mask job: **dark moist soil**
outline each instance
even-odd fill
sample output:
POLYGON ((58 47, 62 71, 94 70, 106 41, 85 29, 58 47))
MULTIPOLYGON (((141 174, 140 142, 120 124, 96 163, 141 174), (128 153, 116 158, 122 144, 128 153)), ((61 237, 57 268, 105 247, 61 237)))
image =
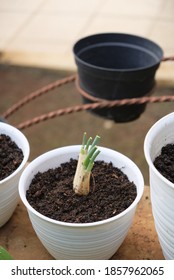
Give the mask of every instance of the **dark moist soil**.
POLYGON ((14 141, 12 141, 10 137, 4 134, 0 134, 0 180, 2 180, 9 176, 10 175, 18 168, 21 163, 23 159, 23 154, 22 150, 18 147, 14 141))
POLYGON ((71 159, 70 162, 63 163, 59 168, 51 169, 43 173, 37 173, 32 181, 28 191, 27 192, 27 199, 32 207, 42 214, 50 218, 61 221, 75 223, 86 223, 100 221, 116 215, 120 213, 130 206, 135 199, 137 195, 136 187, 134 183, 129 181, 127 177, 120 169, 113 167, 112 163, 106 163, 102 161, 96 161, 93 168, 90 185, 91 185, 90 192, 87 196, 80 196, 74 193, 73 188, 73 180, 77 164, 77 160, 71 159))
POLYGON ((160 173, 167 179, 173 183, 174 183, 174 144, 167 144, 166 146, 162 147, 161 152, 161 154, 157 157, 155 158, 154 163, 155 166, 160 173))

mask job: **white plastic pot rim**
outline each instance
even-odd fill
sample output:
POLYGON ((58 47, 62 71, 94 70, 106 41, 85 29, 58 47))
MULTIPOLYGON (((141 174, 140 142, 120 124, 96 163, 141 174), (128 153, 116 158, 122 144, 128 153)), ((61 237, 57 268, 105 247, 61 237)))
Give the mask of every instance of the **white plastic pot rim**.
MULTIPOLYGON (((0 186, 12 178, 16 176, 16 174, 20 172, 22 170, 26 163, 28 159, 30 150, 28 141, 24 134, 21 131, 14 127, 6 123, 0 123, 0 129, 2 129, 2 131, 0 131, 0 134, 5 133, 3 134, 9 135, 12 140, 12 141, 16 142, 10 134, 8 134, 8 131, 10 131, 19 135, 19 136, 25 144, 25 152, 23 149, 23 156, 24 156, 23 160, 18 168, 11 174, 7 177, 0 181, 0 186)), ((16 143, 17 145, 19 144, 17 143, 16 143)))
POLYGON ((161 126, 161 130, 164 129, 165 129, 166 124, 172 121, 174 126, 174 112, 163 117, 156 122, 149 130, 146 135, 144 143, 144 152, 146 159, 147 162, 150 168, 154 173, 158 177, 166 184, 172 188, 174 189, 174 184, 164 177, 156 168, 153 163, 153 160, 151 156, 150 151, 153 139, 160 128, 161 126))

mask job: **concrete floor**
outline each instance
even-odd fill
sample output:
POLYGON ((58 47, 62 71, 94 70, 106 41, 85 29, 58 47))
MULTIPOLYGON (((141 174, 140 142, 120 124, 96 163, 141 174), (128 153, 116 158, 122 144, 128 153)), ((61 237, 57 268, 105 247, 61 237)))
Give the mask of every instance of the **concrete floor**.
MULTIPOLYGON (((152 40, 161 46, 164 52, 164 57, 174 55, 174 0, 121 0, 87 0, 23 0, 0 0, 0 42, 1 62, 7 62, 22 65, 71 70, 76 70, 72 50, 74 43, 81 38, 85 36, 97 33, 110 32, 129 33, 145 37, 152 40)), ((174 63, 162 63, 156 78, 165 79, 174 79, 174 63)))

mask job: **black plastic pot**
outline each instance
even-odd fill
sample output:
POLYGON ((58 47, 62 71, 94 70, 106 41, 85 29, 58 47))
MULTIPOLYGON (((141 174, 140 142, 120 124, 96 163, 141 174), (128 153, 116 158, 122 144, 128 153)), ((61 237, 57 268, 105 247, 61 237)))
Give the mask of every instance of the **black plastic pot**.
MULTIPOLYGON (((103 34, 98 34, 86 37, 77 41, 73 48, 76 63, 78 68, 79 82, 80 87, 92 97, 108 100, 118 100, 128 98, 141 97, 149 94, 155 85, 155 73, 159 66, 163 56, 163 51, 157 44, 147 39, 134 35, 115 33, 107 33, 103 34)), ((146 105, 126 105, 109 109, 99 109, 94 111, 94 113, 117 122, 125 122, 133 120, 139 117, 144 110, 146 105)), ((87 103, 94 102, 92 98, 83 97, 84 102, 87 103)))

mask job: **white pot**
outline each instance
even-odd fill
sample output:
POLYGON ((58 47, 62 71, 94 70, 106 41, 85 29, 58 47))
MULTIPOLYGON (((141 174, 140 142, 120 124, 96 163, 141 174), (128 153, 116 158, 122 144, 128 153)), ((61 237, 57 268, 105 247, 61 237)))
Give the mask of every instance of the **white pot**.
POLYGON ((123 155, 115 151, 105 148, 99 147, 101 152, 97 158, 99 160, 103 160, 106 162, 111 162, 117 167, 122 169, 124 173, 128 175, 129 180, 134 182, 137 188, 137 197, 130 207, 120 214, 114 217, 102 221, 90 223, 69 223, 53 220, 39 213, 31 207, 26 198, 26 190, 28 189, 33 177, 38 171, 43 172, 50 168, 54 168, 58 166, 62 163, 70 160, 70 158, 78 159, 78 156, 81 145, 71 146, 56 149, 46 153, 37 158, 28 165, 21 176, 19 184, 19 192, 22 200, 28 211, 31 222, 36 233, 41 242, 52 256, 57 259, 109 259, 116 251, 122 243, 132 223, 137 204, 142 196, 144 187, 144 181, 141 173, 137 166, 129 159, 123 155))
POLYGON ((170 143, 174 143, 174 113, 171 113, 161 119, 154 124, 148 132, 145 138, 144 147, 144 151, 147 162, 149 166, 150 185, 152 208, 153 214, 156 228, 158 236, 163 252, 165 259, 174 259, 174 184, 166 179, 155 167, 153 163, 155 158, 161 153, 161 148, 166 145, 170 143))
POLYGON ((28 141, 27 140, 23 133, 21 132, 16 128, 8 124, 4 123, 0 123, 0 134, 5 134, 9 136, 17 145, 18 147, 22 149, 24 157, 22 162, 20 165, 12 174, 0 181, 0 227, 1 227, 9 220, 13 213, 17 205, 19 199, 18 186, 19 178, 25 166, 28 159, 30 150, 28 141))

